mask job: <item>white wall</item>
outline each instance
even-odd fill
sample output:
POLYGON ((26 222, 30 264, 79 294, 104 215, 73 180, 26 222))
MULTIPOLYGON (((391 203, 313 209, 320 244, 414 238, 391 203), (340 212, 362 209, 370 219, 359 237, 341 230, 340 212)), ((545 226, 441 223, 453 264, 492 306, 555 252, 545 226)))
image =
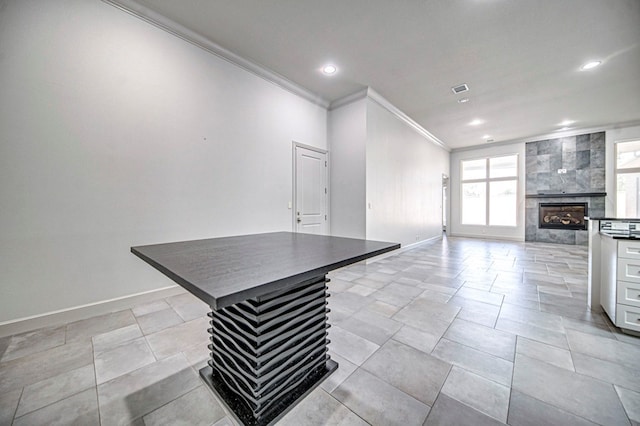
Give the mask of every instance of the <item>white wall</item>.
POLYGON ((450 200, 450 220, 449 235, 456 236, 484 237, 524 241, 525 233, 525 142, 504 145, 497 145, 467 150, 455 151, 451 153, 450 200), (461 225, 460 162, 466 160, 505 155, 518 154, 519 177, 518 186, 517 226, 513 227, 501 226, 461 225))
POLYGON ((607 194, 605 208, 605 215, 608 217, 616 217, 615 205, 616 201, 615 197, 616 191, 615 186, 615 143, 636 140, 640 140, 640 126, 627 127, 605 130, 605 159, 606 163, 605 172, 606 190, 607 194))
POLYGON ((329 111, 328 120, 330 151, 331 225, 331 235, 358 238, 366 238, 366 214, 364 208, 366 201, 366 125, 367 105, 366 98, 358 100, 329 111))
POLYGON ((374 100, 367 98, 366 192, 367 202, 366 218, 367 228, 366 234, 368 239, 399 242, 404 245, 440 236, 442 232, 442 174, 449 174, 449 153, 431 142, 374 100))
POLYGON ((0 5, 0 157, 0 323, 16 319, 173 285, 170 281, 128 251, 134 245, 237 234, 291 229, 291 211, 286 207, 292 196, 292 140, 326 149, 326 110, 99 0, 9 1, 0 5))

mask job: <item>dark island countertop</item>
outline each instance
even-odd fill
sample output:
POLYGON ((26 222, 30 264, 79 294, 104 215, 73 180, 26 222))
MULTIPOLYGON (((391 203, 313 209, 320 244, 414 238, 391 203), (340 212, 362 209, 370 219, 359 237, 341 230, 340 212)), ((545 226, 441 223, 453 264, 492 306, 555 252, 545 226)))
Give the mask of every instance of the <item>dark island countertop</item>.
POLYGON ((613 221, 632 222, 640 222, 640 218, 623 218, 603 217, 586 217, 584 218, 589 220, 608 221, 613 221))
POLYGON ((325 274, 332 270, 397 249, 401 245, 394 243, 286 232, 268 233, 131 247, 132 252, 208 304, 213 309, 219 309, 252 298, 258 297, 325 274))

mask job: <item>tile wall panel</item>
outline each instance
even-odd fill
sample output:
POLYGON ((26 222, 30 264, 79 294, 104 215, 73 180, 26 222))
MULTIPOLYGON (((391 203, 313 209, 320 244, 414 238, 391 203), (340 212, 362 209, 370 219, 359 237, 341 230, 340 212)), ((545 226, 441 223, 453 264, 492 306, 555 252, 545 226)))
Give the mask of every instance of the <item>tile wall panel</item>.
MULTIPOLYGON (((605 132, 587 134, 526 143, 526 195, 536 195, 542 193, 580 193, 605 192, 605 132), (559 174, 557 169, 566 169, 566 173, 559 174)), ((526 199, 525 226, 525 241, 587 245, 586 231, 543 229, 538 229, 538 202, 587 202, 589 217, 604 216, 604 197, 564 197, 560 198, 530 198, 526 199)))

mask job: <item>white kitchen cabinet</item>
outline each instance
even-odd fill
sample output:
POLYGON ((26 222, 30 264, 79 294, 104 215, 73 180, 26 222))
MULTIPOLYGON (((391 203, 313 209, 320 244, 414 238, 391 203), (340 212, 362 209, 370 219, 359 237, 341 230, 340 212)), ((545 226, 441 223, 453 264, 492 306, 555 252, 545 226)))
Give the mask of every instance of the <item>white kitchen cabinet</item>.
POLYGON ((602 234, 601 249, 601 305, 614 324, 618 327, 640 333, 640 241, 616 239, 602 234))

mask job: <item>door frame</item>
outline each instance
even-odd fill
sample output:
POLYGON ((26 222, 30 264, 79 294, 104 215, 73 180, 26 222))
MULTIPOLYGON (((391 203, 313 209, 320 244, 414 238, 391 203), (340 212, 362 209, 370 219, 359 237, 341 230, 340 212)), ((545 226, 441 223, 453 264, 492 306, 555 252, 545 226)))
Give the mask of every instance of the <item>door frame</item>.
POLYGON ((450 234, 447 232, 450 227, 449 206, 448 206, 450 198, 450 179, 448 175, 443 173, 442 176, 442 183, 441 206, 441 231, 445 233, 450 234))
POLYGON ((326 155, 327 165, 325 169, 325 177, 327 192, 325 200, 325 209, 327 217, 326 226, 326 235, 330 235, 331 224, 330 205, 330 195, 331 191, 330 184, 330 157, 329 152, 330 151, 294 141, 292 141, 292 205, 291 216, 292 232, 297 232, 296 212, 297 210, 297 182, 296 178, 297 174, 297 169, 296 148, 301 148, 317 152, 326 155))

